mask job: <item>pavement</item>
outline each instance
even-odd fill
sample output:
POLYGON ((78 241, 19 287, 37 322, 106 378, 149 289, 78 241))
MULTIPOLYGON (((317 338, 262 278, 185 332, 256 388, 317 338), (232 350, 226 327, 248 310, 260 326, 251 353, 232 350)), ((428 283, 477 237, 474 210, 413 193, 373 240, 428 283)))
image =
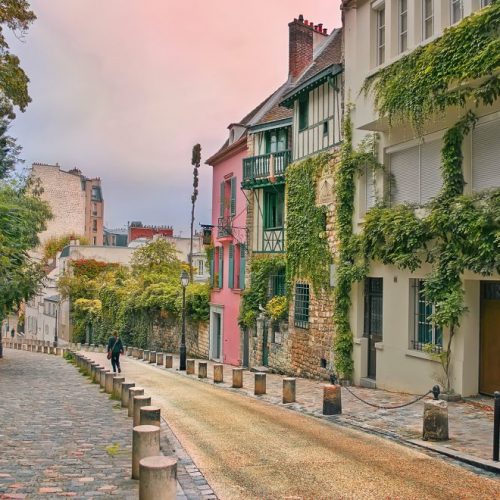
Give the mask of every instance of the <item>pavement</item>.
MULTIPOLYGON (((106 496, 112 496, 126 500, 138 499, 138 482, 131 479, 131 451, 132 425, 126 411, 115 401, 79 373, 76 367, 60 357, 4 348, 4 358, 0 360, 0 499, 27 499, 71 497, 77 499, 88 499, 106 496)), ((163 422, 161 445, 165 454, 175 454, 178 458, 178 500, 193 500, 203 498, 199 485, 206 490, 210 488, 167 425, 163 422)))
MULTIPOLYGON (((244 372, 244 389, 230 389, 230 367, 225 368, 226 383, 215 385, 211 379, 205 380, 128 358, 123 358, 122 367, 125 378, 143 387, 155 405, 159 405, 171 429, 220 499, 272 498, 420 498, 500 498, 500 481, 496 475, 466 466, 458 466, 456 462, 447 458, 437 458, 435 453, 406 446, 378 436, 343 426, 338 417, 314 418, 319 410, 318 397, 322 396, 319 382, 298 379, 297 408, 281 405, 281 377, 268 374, 268 395, 253 397, 253 373, 244 372)), ((85 355, 99 362, 105 362, 105 355, 91 352, 85 355)), ((380 396, 380 401, 391 402, 387 395, 380 396)))

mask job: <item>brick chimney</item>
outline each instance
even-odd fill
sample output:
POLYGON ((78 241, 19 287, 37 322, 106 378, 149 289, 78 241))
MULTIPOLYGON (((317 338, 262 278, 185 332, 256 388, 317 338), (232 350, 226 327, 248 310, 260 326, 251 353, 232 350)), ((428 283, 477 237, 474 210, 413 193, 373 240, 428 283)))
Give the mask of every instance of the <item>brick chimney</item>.
POLYGON ((294 81, 313 61, 314 51, 317 45, 323 41, 328 35, 322 24, 317 25, 304 19, 302 13, 298 18, 289 23, 289 75, 294 81))

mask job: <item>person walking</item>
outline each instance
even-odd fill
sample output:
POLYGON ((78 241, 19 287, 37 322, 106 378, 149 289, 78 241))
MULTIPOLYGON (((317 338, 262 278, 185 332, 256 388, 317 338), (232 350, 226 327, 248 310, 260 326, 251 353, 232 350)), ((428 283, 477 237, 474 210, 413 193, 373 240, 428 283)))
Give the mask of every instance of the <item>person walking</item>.
POLYGON ((113 336, 109 338, 107 349, 107 358, 111 360, 112 368, 115 374, 118 369, 118 373, 121 373, 120 361, 119 360, 120 354, 124 354, 123 346, 122 342, 118 335, 117 330, 113 331, 113 336))

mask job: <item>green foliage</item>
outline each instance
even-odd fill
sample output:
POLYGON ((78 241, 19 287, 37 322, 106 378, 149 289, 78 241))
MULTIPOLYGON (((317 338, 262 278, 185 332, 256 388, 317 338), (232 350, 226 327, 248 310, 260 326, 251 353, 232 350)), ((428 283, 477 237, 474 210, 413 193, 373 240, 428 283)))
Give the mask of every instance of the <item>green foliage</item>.
POLYGON ((323 154, 290 165, 286 171, 287 227, 286 249, 287 257, 287 281, 290 285, 297 278, 310 280, 316 290, 328 288, 329 278, 328 267, 332 259, 326 237, 326 207, 318 207, 316 203, 316 186, 320 175, 328 169, 333 159, 333 154, 323 154))
POLYGON ((55 236, 50 238, 45 242, 43 250, 45 260, 51 259, 55 258, 58 252, 59 252, 70 243, 71 240, 79 240, 81 245, 88 245, 89 243, 88 239, 83 236, 78 236, 73 233, 59 237, 55 236))
POLYGON ((22 302, 28 300, 36 293, 44 276, 43 268, 28 257, 28 250, 35 248, 38 244, 38 233, 44 230, 46 226, 46 222, 51 216, 48 205, 37 197, 26 193, 24 187, 17 187, 5 181, 0 181, 0 318, 22 302))
POLYGON ((276 296, 271 298, 267 304, 265 309, 270 318, 276 321, 285 319, 288 315, 289 302, 287 296, 276 296))
POLYGON ((210 308, 209 304, 210 300, 210 288, 208 284, 204 283, 191 283, 186 290, 186 316, 193 321, 208 321, 210 308))
POLYGON ((146 281, 155 281, 154 275, 161 275, 166 278, 179 281, 181 272, 183 267, 174 244, 163 238, 158 238, 135 251, 132 260, 132 270, 135 275, 142 275, 146 281))
POLYGON ((447 108, 454 105, 464 107, 467 102, 490 104, 500 95, 500 80, 496 74, 500 63, 500 2, 494 1, 491 5, 465 18, 458 24, 448 28, 440 38, 413 51, 367 79, 364 86, 366 92, 373 90, 376 106, 381 115, 387 116, 391 125, 408 119, 420 132, 425 121, 434 114, 442 112, 447 108))
POLYGON ((284 272, 286 268, 286 261, 284 256, 280 255, 266 256, 268 255, 252 259, 250 271, 250 280, 251 286, 245 290, 242 296, 241 306, 239 320, 240 324, 246 327, 252 327, 255 323, 260 311, 260 307, 265 307, 268 301, 269 287, 270 277, 284 272))

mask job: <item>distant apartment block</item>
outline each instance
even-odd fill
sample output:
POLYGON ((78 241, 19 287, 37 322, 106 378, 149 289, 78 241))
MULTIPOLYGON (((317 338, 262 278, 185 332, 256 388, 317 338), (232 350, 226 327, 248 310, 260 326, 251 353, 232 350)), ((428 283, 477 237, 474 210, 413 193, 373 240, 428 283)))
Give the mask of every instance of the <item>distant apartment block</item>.
POLYGON ((51 237, 72 234, 86 237, 91 245, 103 245, 103 225, 104 203, 100 178, 87 178, 77 167, 68 171, 62 170, 58 164, 54 165, 39 163, 33 163, 31 176, 35 179, 39 179, 40 186, 43 190, 41 198, 48 202, 54 217, 48 222, 46 231, 39 235, 42 244, 51 237))

